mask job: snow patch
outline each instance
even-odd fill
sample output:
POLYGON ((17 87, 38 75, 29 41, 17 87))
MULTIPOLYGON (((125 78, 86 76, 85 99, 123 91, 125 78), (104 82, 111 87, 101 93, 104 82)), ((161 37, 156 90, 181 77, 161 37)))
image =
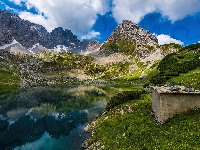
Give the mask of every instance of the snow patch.
POLYGON ((20 43, 18 42, 14 39, 12 42, 13 43, 2 45, 4 46, 0 46, 0 49, 4 49, 8 47, 17 43, 20 43))
POLYGON ((68 51, 68 47, 66 47, 63 45, 56 45, 58 46, 54 47, 54 50, 58 52, 65 51, 65 52, 68 51))
POLYGON ((31 49, 30 47, 28 50, 29 51, 33 54, 40 52, 42 50, 47 50, 47 48, 43 46, 39 43, 35 44, 34 44, 31 49))
POLYGON ((41 45, 38 43, 34 45, 33 44, 32 48, 27 49, 32 53, 35 54, 32 50, 41 45))

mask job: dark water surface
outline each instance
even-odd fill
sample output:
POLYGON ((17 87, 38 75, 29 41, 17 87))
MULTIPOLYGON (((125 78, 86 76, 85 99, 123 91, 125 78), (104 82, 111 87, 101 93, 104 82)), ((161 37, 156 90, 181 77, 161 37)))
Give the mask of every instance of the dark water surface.
POLYGON ((28 89, 21 89, 12 92, 6 95, 0 95, 0 150, 8 149, 21 150, 79 150, 82 142, 91 135, 83 131, 86 124, 97 117, 103 112, 109 97, 118 92, 118 89, 107 86, 93 86, 75 85, 77 86, 55 87, 40 87, 28 89))

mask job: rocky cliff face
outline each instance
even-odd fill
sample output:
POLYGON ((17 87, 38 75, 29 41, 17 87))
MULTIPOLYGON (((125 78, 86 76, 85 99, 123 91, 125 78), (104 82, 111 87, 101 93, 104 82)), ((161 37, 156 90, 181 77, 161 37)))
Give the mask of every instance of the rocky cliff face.
MULTIPOLYGON (((87 50, 85 48, 92 46, 89 42, 83 41, 85 42, 80 42, 74 34, 69 30, 68 29, 64 30, 64 29, 60 27, 56 28, 51 32, 49 33, 43 26, 36 24, 30 22, 22 19, 16 15, 13 14, 2 10, 0 10, 0 46, 4 46, 3 45, 12 43, 14 39, 15 40, 20 43, 23 47, 27 49, 32 49, 36 47, 33 45, 37 45, 43 48, 49 49, 53 49, 59 45, 62 46, 66 47, 67 50, 76 53, 80 53, 78 52, 83 51, 87 50), (88 47, 86 44, 90 44, 88 47)), ((37 52, 41 50, 42 49, 38 49, 32 52, 37 52)))
POLYGON ((154 35, 150 33, 151 32, 140 27, 136 24, 130 21, 126 20, 125 20, 120 24, 119 24, 115 30, 112 33, 106 40, 103 44, 101 48, 101 53, 104 54, 109 55, 117 52, 121 52, 126 54, 133 55, 138 58, 144 58, 149 56, 152 52, 156 50, 156 48, 158 45, 158 39, 154 35))
POLYGON ((40 25, 35 24, 25 20, 23 20, 17 16, 11 13, 9 13, 5 11, 0 10, 0 30, 1 30, 0 34, 1 40, 0 38, 0 43, 1 47, 2 45, 11 43, 13 40, 14 39, 18 41, 20 43, 26 48, 30 48, 33 45, 37 43, 41 43, 42 45, 46 42, 46 38, 44 37, 48 37, 48 33, 45 28, 40 25))
POLYGON ((94 40, 83 40, 82 44, 83 42, 82 47, 82 49, 84 49, 88 51, 92 51, 99 47, 100 47, 100 43, 98 41, 94 40))
POLYGON ((107 39, 105 42, 112 41, 120 39, 122 39, 130 41, 138 45, 146 43, 147 44, 158 44, 158 40, 155 36, 150 33, 151 32, 140 27, 136 24, 130 21, 126 20, 125 19, 122 23, 117 26, 117 27, 107 39))

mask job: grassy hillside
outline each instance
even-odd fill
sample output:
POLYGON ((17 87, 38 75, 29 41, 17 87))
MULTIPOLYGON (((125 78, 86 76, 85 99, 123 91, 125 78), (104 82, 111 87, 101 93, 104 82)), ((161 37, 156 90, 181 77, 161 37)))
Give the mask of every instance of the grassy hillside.
POLYGON ((20 82, 20 78, 16 75, 14 74, 14 70, 4 69, 6 68, 5 63, 3 68, 2 64, 0 64, 0 84, 19 84, 20 82))
MULTIPOLYGON (((7 60, 0 58, 0 95, 8 94, 13 91, 19 88, 21 83, 21 81, 19 77, 18 75, 17 77, 18 69, 16 65, 15 65, 11 62, 7 60)), ((8 52, 7 54, 10 56, 10 55, 8 52)))
POLYGON ((158 73, 157 68, 159 64, 160 60, 152 61, 152 57, 156 57, 158 54, 158 50, 161 55, 166 56, 170 53, 175 52, 182 48, 182 46, 173 43, 169 44, 159 45, 150 46, 145 43, 136 46, 135 43, 130 43, 129 41, 125 40, 117 40, 113 41, 109 41, 103 44, 101 48, 101 53, 107 55, 115 53, 119 53, 123 54, 127 56, 131 56, 132 60, 130 59, 129 58, 129 62, 122 62, 108 65, 106 68, 112 68, 112 71, 108 71, 108 69, 105 70, 105 75, 102 77, 113 79, 117 82, 129 82, 137 84, 141 84, 148 83, 151 78, 152 78, 158 73), (146 57, 149 61, 145 61, 146 57), (150 55, 150 59, 148 58, 150 55))
POLYGON ((191 82, 193 80, 198 80, 199 76, 194 74, 192 77, 193 72, 197 71, 198 69, 196 68, 200 67, 200 51, 197 49, 200 48, 200 44, 198 43, 199 44, 194 44, 184 47, 179 51, 175 53, 172 53, 166 56, 159 64, 157 70, 158 70, 158 74, 153 78, 151 80, 152 83, 157 84, 162 84, 166 82, 167 81, 172 81, 173 83, 188 84, 198 87, 199 87, 199 83, 197 82, 191 82), (186 78, 186 79, 183 78, 187 77, 186 78), (189 79, 188 78, 190 78, 190 82, 189 79))
POLYGON ((75 55, 71 53, 65 52, 58 53, 50 51, 42 51, 41 53, 34 55, 14 54, 1 50, 0 53, 1 58, 0 59, 0 78, 1 76, 0 83, 2 84, 6 84, 13 83, 11 84, 19 83, 23 83, 23 86, 36 86, 54 84, 64 84, 72 82, 76 82, 79 80, 75 77, 76 73, 74 76, 70 76, 73 72, 77 72, 77 70, 83 71, 86 67, 88 65, 92 63, 94 59, 93 57, 87 56, 75 55))
POLYGON ((136 54, 136 52, 135 43, 133 43, 127 40, 123 40, 119 39, 120 40, 110 41, 108 42, 103 44, 101 48, 101 51, 106 54, 108 55, 113 53, 120 52, 124 54, 129 54, 130 56, 130 54, 135 56, 136 54))
POLYGON ((21 79, 20 81, 19 77, 14 75, 13 72, 10 72, 0 69, 0 95, 3 94, 5 94, 13 91, 14 90, 15 90, 20 87, 21 79))
MULTIPOLYGON (((126 150, 139 149, 199 149, 199 141, 200 133, 199 135, 200 128, 198 124, 200 115, 200 109, 193 110, 180 114, 178 114, 172 118, 168 119, 164 124, 157 124, 151 114, 152 110, 152 99, 151 94, 147 93, 129 92, 126 91, 111 98, 106 107, 108 112, 99 118, 94 122, 90 124, 89 128, 94 131, 93 136, 86 141, 90 144, 89 149, 122 149, 126 150)), ((151 80, 151 84, 163 84, 167 81, 173 84, 178 84, 186 86, 192 86, 200 90, 200 51, 197 49, 200 48, 200 44, 193 44, 182 48, 178 52, 167 55, 164 59, 157 63, 148 70, 145 70, 145 66, 139 65, 140 66, 138 71, 133 72, 132 76, 129 75, 117 80, 122 81, 124 80, 129 81, 135 81, 135 83, 144 83, 148 84, 151 80), (143 72, 147 72, 147 74, 144 78, 140 78, 143 72)))
MULTIPOLYGON (((41 52, 33 56, 28 55, 10 54, 8 52, 4 52, 6 56, 4 59, 5 61, 8 57, 9 66, 15 65, 15 75, 9 78, 10 82, 16 82, 11 80, 14 76, 19 78, 23 84, 29 86, 33 86, 55 84, 65 84, 88 80, 92 81, 100 79, 100 80, 115 81, 119 83, 125 82, 133 84, 142 84, 149 83, 149 79, 153 83, 163 83, 170 79, 171 77, 179 75, 179 73, 186 73, 191 70, 198 66, 199 60, 196 59, 199 57, 199 52, 196 51, 196 47, 192 46, 182 48, 179 52, 168 55, 167 54, 176 49, 181 48, 181 46, 174 44, 167 44, 160 46, 156 47, 161 50, 162 55, 166 55, 167 55, 159 64, 159 60, 154 62, 148 61, 145 63, 140 61, 140 58, 136 58, 135 55, 137 51, 141 51, 143 53, 141 49, 140 50, 135 48, 133 43, 125 40, 118 40, 116 41, 111 41, 103 44, 102 49, 119 52, 124 57, 118 62, 112 62, 102 65, 95 62, 95 58, 89 56, 75 55, 69 52, 60 52, 60 53, 47 50, 41 52), (188 53, 188 49, 193 49, 191 50, 188 53)), ((155 49, 155 46, 149 46, 145 45, 146 48, 144 53, 148 53, 155 49)), ((6 83, 6 78, 0 82, 6 83)))
POLYGON ((200 69, 199 67, 186 73, 179 74, 179 76, 176 76, 169 79, 169 82, 173 84, 183 85, 188 86, 192 86, 196 89, 199 89, 200 91, 200 69))
MULTIPOLYGON (((110 109, 110 111, 99 118, 89 126, 91 128, 95 127, 94 133, 92 137, 88 139, 88 143, 92 144, 89 149, 96 149, 94 148, 103 149, 121 149, 125 150, 142 149, 198 149, 200 143, 199 139, 200 135, 200 126, 198 125, 200 114, 200 110, 190 111, 183 114, 176 115, 176 116, 170 119, 164 124, 156 124, 154 118, 151 114, 152 109, 151 106, 151 94, 142 94, 139 99, 129 101, 110 109)), ((125 98, 125 96, 121 100, 118 96, 118 100, 120 101, 125 98)))

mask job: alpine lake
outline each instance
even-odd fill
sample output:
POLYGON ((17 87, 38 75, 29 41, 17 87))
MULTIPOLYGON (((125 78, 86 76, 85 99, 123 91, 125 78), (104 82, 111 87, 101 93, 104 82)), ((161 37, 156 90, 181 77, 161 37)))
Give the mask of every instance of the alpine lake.
MULTIPOLYGON (((0 150, 12 150, 10 149, 18 150, 80 150, 83 141, 90 137, 90 133, 84 132, 84 129, 88 123, 94 120, 104 112, 107 101, 114 95, 125 90, 136 90, 141 89, 141 86, 126 84, 123 85, 119 84, 74 84, 76 85, 54 86, 37 87, 27 88, 18 88, 6 90, 4 89, 0 94, 0 150)), ((5 87, 1 86, 2 90, 5 87)))

